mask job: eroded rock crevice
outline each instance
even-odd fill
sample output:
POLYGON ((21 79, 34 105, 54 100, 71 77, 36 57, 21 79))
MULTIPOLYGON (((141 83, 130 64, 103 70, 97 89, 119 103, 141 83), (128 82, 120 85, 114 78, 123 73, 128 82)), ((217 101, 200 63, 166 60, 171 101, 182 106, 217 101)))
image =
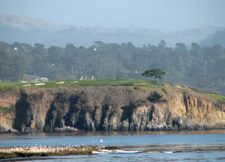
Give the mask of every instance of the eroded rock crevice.
POLYGON ((214 103, 193 95, 180 92, 171 96, 167 93, 161 94, 154 93, 151 91, 145 91, 134 89, 130 87, 108 88, 108 87, 96 89, 92 87, 93 88, 84 88, 72 90, 68 89, 58 90, 50 90, 46 91, 42 90, 38 91, 22 91, 15 105, 15 116, 13 124, 13 128, 21 132, 28 133, 34 131, 40 132, 43 131, 47 132, 60 131, 75 131, 79 130, 88 131, 143 131, 166 130, 173 130, 214 128, 218 127, 222 129, 225 125, 225 107, 223 103, 214 103))

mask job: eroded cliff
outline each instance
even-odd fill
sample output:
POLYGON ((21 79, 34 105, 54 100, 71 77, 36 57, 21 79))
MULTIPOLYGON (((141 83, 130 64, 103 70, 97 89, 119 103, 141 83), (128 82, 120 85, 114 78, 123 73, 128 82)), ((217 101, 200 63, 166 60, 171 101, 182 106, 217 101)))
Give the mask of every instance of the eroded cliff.
POLYGON ((112 87, 78 87, 69 87, 37 89, 27 88, 14 91, 1 93, 0 100, 0 107, 11 107, 10 111, 6 112, 0 111, 0 125, 1 131, 14 130, 27 133, 35 131, 39 132, 66 131, 74 131, 78 130, 93 131, 139 131, 162 130, 193 129, 202 129, 225 128, 225 104, 209 98, 205 97, 191 89, 185 90, 181 88, 169 88, 165 87, 157 89, 120 86, 112 87))

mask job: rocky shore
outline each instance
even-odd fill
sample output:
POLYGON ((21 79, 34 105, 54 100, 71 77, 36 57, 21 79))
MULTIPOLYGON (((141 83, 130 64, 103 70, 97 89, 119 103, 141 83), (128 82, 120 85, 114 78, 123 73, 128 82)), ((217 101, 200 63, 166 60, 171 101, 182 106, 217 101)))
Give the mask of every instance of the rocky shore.
POLYGON ((47 158, 53 156, 76 155, 83 155, 104 154, 124 154, 122 153, 128 154, 149 153, 147 154, 156 153, 173 153, 196 152, 208 152, 212 151, 214 152, 225 151, 225 146, 224 144, 218 145, 191 145, 185 144, 187 145, 157 145, 135 146, 82 146, 41 146, 19 147, 0 147, 0 159, 5 159, 26 158, 33 158, 37 159, 41 157, 45 157, 47 158))
POLYGON ((148 87, 122 86, 90 86, 82 87, 78 86, 70 87, 46 88, 24 88, 0 92, 0 132, 18 132, 22 133, 43 132, 66 132, 89 131, 149 131, 172 130, 187 130, 210 129, 225 129, 225 103, 218 99, 207 96, 207 94, 185 87, 180 87, 161 85, 161 86, 152 88, 148 87))
POLYGON ((21 157, 32 157, 37 156, 35 157, 48 156, 54 156, 73 155, 83 155, 92 154, 93 151, 97 151, 101 149, 100 148, 96 146, 33 146, 29 147, 0 147, 0 159, 12 158, 21 157))

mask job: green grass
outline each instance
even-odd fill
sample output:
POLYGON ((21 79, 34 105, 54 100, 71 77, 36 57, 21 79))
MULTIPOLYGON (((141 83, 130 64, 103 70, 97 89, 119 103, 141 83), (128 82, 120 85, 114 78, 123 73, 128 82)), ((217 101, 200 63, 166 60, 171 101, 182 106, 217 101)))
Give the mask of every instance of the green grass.
POLYGON ((133 86, 137 87, 154 88, 158 88, 163 86, 164 84, 153 82, 155 81, 140 80, 128 79, 114 80, 110 79, 106 79, 104 80, 81 80, 83 81, 77 80, 70 80, 62 81, 65 83, 61 84, 56 84, 60 81, 56 81, 46 82, 45 85, 35 85, 36 83, 23 84, 21 83, 0 83, 0 91, 2 91, 15 88, 19 88, 23 87, 24 88, 28 87, 35 88, 54 88, 64 86, 78 86, 76 85, 83 86, 133 86))
POLYGON ((156 85, 154 86, 158 85, 157 83, 150 81, 141 80, 127 79, 117 80, 113 80, 107 79, 109 80, 88 80, 78 81, 77 84, 83 86, 145 86, 156 85))
POLYGON ((131 86, 142 89, 142 90, 153 89, 158 89, 166 86, 164 85, 166 84, 158 83, 157 83, 153 81, 142 80, 126 79, 123 79, 119 80, 89 80, 79 81, 75 84, 82 86, 131 86))
POLYGON ((0 82, 0 91, 5 91, 11 89, 13 89, 17 87, 20 87, 20 84, 18 83, 6 82, 8 83, 4 82, 0 82))
POLYGON ((205 97, 208 97, 210 99, 217 100, 218 101, 225 102, 225 96, 220 95, 215 93, 205 93, 203 94, 207 96, 205 97))
MULTIPOLYGON (((29 88, 27 87, 36 88, 53 88, 62 87, 81 86, 132 86, 143 89, 150 89, 148 88, 155 89, 164 88, 169 89, 173 88, 171 89, 177 88, 185 90, 185 89, 188 90, 192 89, 184 86, 180 86, 167 83, 158 83, 153 81, 145 80, 125 79, 116 80, 110 79, 104 79, 100 80, 65 80, 63 84, 56 84, 60 82, 61 81, 54 81, 46 82, 45 85, 36 86, 35 83, 30 83, 30 86, 25 86, 28 84, 16 83, 11 83, 13 82, 5 83, 6 82, 0 83, 0 91, 3 91, 16 88, 29 88)), ((225 102, 225 96, 219 95, 220 94, 206 92, 193 89, 193 91, 197 92, 210 99, 221 101, 225 102)))
POLYGON ((209 100, 213 101, 217 101, 225 103, 225 96, 219 94, 214 92, 205 91, 194 88, 187 87, 183 87, 183 91, 186 93, 193 93, 198 96, 201 97, 202 97, 209 100))
MULTIPOLYGON (((0 82, 0 91, 5 91, 10 89, 21 88, 53 88, 64 87, 85 86, 133 86, 140 89, 145 90, 151 89, 154 90, 163 89, 167 89, 167 91, 174 90, 174 88, 182 89, 183 90, 188 91, 192 90, 191 91, 199 95, 200 96, 205 97, 211 100, 225 102, 225 96, 220 95, 215 93, 206 92, 195 89, 190 88, 185 86, 175 85, 167 83, 157 83, 153 81, 145 80, 125 79, 114 80, 110 79, 105 79, 103 80, 65 80, 63 84, 56 84, 61 81, 54 81, 46 82, 45 85, 36 86, 35 83, 30 83, 30 86, 25 86, 29 84, 27 84, 8 82, 0 82)), ((7 109, 3 110, 2 108, 2 111, 7 111, 7 109)))

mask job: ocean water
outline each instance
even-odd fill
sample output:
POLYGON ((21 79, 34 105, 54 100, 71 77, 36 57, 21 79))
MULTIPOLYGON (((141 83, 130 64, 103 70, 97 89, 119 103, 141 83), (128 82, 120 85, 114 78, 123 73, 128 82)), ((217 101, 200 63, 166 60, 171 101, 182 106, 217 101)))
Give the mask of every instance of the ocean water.
POLYGON ((195 131, 173 132, 116 132, 110 133, 106 132, 90 133, 89 132, 76 134, 45 134, 23 135, 18 135, 0 134, 0 147, 7 146, 18 146, 51 145, 79 145, 110 146, 119 146, 125 149, 112 152, 102 152, 96 153, 92 155, 66 156, 47 157, 39 158, 28 159, 20 158, 14 161, 21 161, 62 162, 70 162, 74 161, 83 162, 123 162, 127 161, 131 162, 148 161, 225 161, 225 151, 221 150, 214 150, 190 151, 185 150, 181 152, 174 152, 169 150, 156 152, 147 151, 149 148, 154 149, 154 147, 166 148, 181 147, 185 146, 192 147, 204 146, 209 147, 217 145, 225 149, 225 130, 219 130, 217 131, 195 131))

